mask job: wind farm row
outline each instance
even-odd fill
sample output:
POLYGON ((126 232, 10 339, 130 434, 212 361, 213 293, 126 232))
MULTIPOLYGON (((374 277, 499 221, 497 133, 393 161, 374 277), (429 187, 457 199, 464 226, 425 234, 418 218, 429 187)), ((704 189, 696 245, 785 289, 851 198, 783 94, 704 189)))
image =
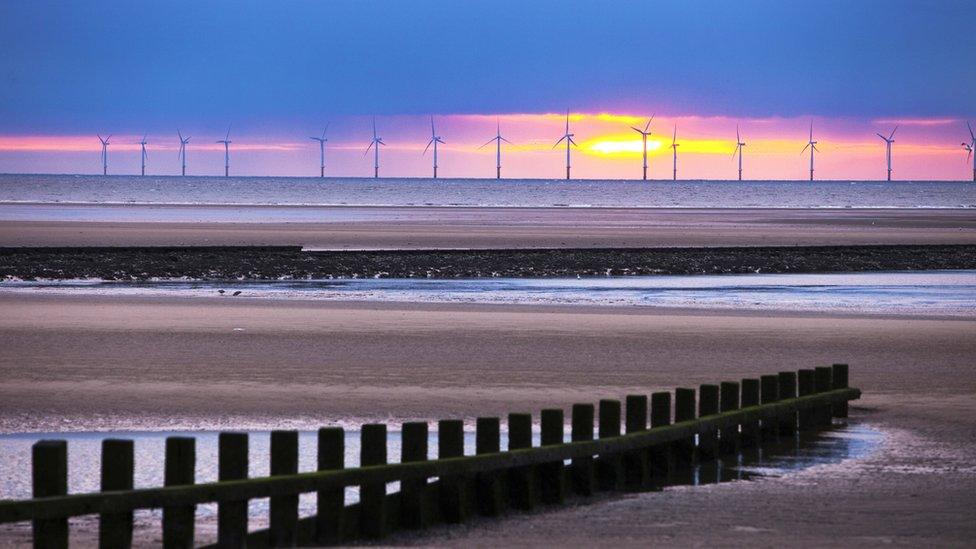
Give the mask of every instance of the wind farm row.
MULTIPOLYGON (((566 180, 572 179, 572 149, 578 146, 570 127, 570 116, 567 112, 564 133, 553 145, 553 150, 564 144, 566 151, 566 180)), ((387 145, 377 133, 375 117, 372 122, 372 136, 362 156, 373 153, 373 178, 380 178, 380 148, 387 145)), ((479 150, 494 144, 496 163, 495 178, 502 179, 502 144, 515 145, 501 134, 500 123, 496 123, 496 135, 477 148, 479 150)), ((438 145, 446 143, 437 133, 434 118, 430 116, 430 138, 422 154, 432 153, 432 174, 434 179, 438 179, 438 145)), ((629 128, 641 135, 642 147, 642 180, 648 180, 648 138, 652 133, 650 129, 655 116, 651 116, 643 128, 635 127, 629 128)), ((894 136, 898 129, 897 124, 888 135, 876 134, 884 143, 886 175, 886 181, 892 181, 892 146, 895 142, 894 136)), ((809 150, 809 179, 813 182, 815 173, 815 154, 821 152, 817 147, 818 141, 814 139, 814 127, 811 121, 808 140, 800 152, 801 156, 809 150)), ((746 144, 737 124, 736 139, 732 159, 737 161, 737 177, 740 182, 743 178, 743 160, 746 144)), ((973 181, 976 182, 976 133, 968 122, 969 141, 960 143, 967 153, 967 162, 971 160, 973 164, 973 181)), ((326 167, 326 148, 328 123, 320 136, 310 136, 309 139, 318 143, 320 154, 319 177, 325 177, 326 167)), ((188 145, 191 139, 178 130, 179 144, 178 158, 182 176, 186 175, 188 145)), ((678 128, 674 125, 670 147, 672 154, 672 179, 676 181, 678 177, 678 128)), ((224 138, 215 142, 224 146, 224 177, 230 177, 230 130, 229 126, 224 138)), ((108 175, 108 151, 111 135, 104 138, 99 134, 103 175, 108 175)), ((145 175, 148 162, 147 134, 138 142, 141 147, 141 175, 145 175)))

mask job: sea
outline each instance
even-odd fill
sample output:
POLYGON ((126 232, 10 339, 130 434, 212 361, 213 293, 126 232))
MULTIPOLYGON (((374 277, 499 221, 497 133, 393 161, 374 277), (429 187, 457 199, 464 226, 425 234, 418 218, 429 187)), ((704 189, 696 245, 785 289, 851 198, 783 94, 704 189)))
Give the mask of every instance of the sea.
POLYGON ((187 205, 327 206, 398 206, 599 208, 976 208, 976 183, 959 181, 744 181, 690 180, 672 181, 596 180, 459 179, 243 177, 222 177, 47 175, 0 175, 0 204, 35 203, 187 205))

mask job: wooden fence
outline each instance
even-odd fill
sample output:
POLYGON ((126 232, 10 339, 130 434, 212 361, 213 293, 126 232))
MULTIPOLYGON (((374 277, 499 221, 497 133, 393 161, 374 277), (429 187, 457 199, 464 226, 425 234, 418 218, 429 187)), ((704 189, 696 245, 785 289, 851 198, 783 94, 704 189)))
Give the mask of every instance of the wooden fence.
POLYGON ((574 404, 571 409, 571 442, 565 443, 564 410, 543 409, 540 416, 541 446, 532 447, 533 417, 529 414, 508 415, 508 450, 501 452, 501 420, 495 416, 476 419, 476 455, 465 456, 463 424, 459 419, 437 422, 438 459, 428 460, 428 423, 414 422, 402 424, 401 463, 388 465, 386 424, 368 424, 361 427, 361 467, 344 469, 344 431, 340 428, 323 428, 318 431, 318 471, 298 473, 298 432, 273 431, 270 440, 270 477, 248 479, 248 435, 243 433, 220 433, 218 482, 194 484, 195 438, 171 437, 166 440, 164 488, 133 489, 134 464, 132 440, 103 440, 101 492, 67 495, 67 443, 59 440, 38 441, 33 447, 33 500, 0 501, 0 523, 32 521, 35 547, 68 547, 68 517, 99 515, 99 540, 101 547, 126 547, 132 544, 133 510, 162 508, 163 546, 177 548, 194 546, 196 504, 218 504, 218 547, 320 545, 384 537, 395 529, 421 529, 436 523, 460 523, 476 513, 485 516, 561 503, 569 496, 587 496, 602 490, 643 490, 669 483, 692 469, 725 456, 791 439, 800 432, 828 428, 834 417, 847 417, 848 401, 859 398, 860 390, 848 388, 848 366, 837 365, 703 386, 691 388, 626 397, 624 407, 619 400, 602 400, 597 404, 574 404), (270 497, 268 529, 251 532, 248 528, 248 500, 270 497), (317 515, 299 519, 299 494, 316 493, 317 515), (346 506, 344 488, 359 486, 360 502, 346 506), (386 494, 386 484, 400 482, 399 493, 386 494))

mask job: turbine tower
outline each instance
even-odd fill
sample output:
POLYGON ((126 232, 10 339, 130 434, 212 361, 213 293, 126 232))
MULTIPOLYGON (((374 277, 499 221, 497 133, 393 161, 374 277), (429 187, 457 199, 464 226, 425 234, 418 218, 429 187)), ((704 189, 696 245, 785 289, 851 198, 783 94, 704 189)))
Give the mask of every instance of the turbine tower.
POLYGON ((733 160, 738 153, 738 180, 741 181, 743 168, 742 167, 742 159, 744 148, 747 144, 741 140, 738 124, 737 127, 737 142, 735 150, 733 154, 733 160))
POLYGON ((816 147, 817 141, 813 141, 813 124, 811 120, 810 131, 810 136, 807 144, 801 152, 801 156, 809 147, 810 151, 810 181, 814 181, 814 152, 820 152, 816 147))
POLYGON ((325 166, 324 155, 324 143, 328 141, 325 137, 329 124, 326 124, 321 137, 308 137, 312 140, 319 142, 320 146, 320 177, 324 177, 324 170, 325 166))
POLYGON ((372 147, 374 150, 374 178, 378 178, 379 166, 379 145, 386 145, 382 140, 382 138, 377 136, 376 129, 375 118, 374 116, 372 125, 373 131, 373 137, 369 145, 364 153, 365 157, 372 147))
POLYGON ((97 135, 99 140, 100 140, 102 147, 101 157, 103 166, 103 175, 107 175, 107 148, 110 143, 109 141, 111 137, 111 135, 103 139, 98 133, 97 135))
POLYGON ((431 138, 426 147, 423 154, 424 156, 429 148, 433 145, 433 178, 437 179, 438 175, 437 174, 438 166, 437 162, 438 154, 438 143, 444 144, 444 141, 440 137, 436 135, 434 124, 433 116, 431 116, 431 138))
POLYGON ((496 121, 496 136, 481 146, 480 149, 494 142, 496 143, 496 179, 500 179, 501 171, 501 157, 500 153, 501 149, 501 142, 503 141, 511 145, 512 143, 500 135, 500 122, 496 121))
POLYGON ((140 141, 141 149, 141 175, 145 177, 145 172, 148 156, 146 148, 147 143, 147 135, 144 135, 143 139, 140 141))
POLYGON ((188 136, 184 138, 178 129, 179 140, 180 138, 179 158, 182 164, 182 168, 181 175, 186 176, 186 146, 190 139, 190 137, 188 136))
POLYGON ((892 149, 891 145, 894 143, 893 136, 898 128, 897 124, 889 136, 885 137, 883 134, 877 133, 880 138, 885 141, 886 145, 886 153, 887 175, 887 181, 891 182, 892 164, 892 149))
POLYGON ((216 141, 216 143, 223 143, 225 150, 225 177, 229 177, 229 145, 231 142, 229 138, 230 125, 225 135, 225 139, 216 141))
POLYGON ((671 147, 673 150, 673 181, 676 181, 677 171, 677 148, 681 145, 676 142, 676 125, 675 125, 671 147))
POLYGON ((654 115, 652 115, 645 126, 646 127, 642 130, 636 127, 632 127, 633 130, 641 134, 642 136, 643 172, 643 180, 647 180, 648 163, 647 162, 647 137, 653 133, 649 131, 649 127, 653 120, 654 115))
POLYGON ((971 143, 962 143, 962 146, 968 151, 967 162, 971 157, 973 160, 973 181, 976 182, 976 155, 973 154, 976 147, 976 134, 971 126, 969 122, 967 122, 967 127, 969 130, 971 138, 971 143))
POLYGON ((574 134, 570 133, 569 128, 569 112, 567 109, 566 120, 566 127, 564 135, 554 144, 553 149, 555 149, 559 144, 565 140, 566 144, 566 179, 569 181, 571 173, 571 146, 578 146, 574 140, 573 141, 574 134))

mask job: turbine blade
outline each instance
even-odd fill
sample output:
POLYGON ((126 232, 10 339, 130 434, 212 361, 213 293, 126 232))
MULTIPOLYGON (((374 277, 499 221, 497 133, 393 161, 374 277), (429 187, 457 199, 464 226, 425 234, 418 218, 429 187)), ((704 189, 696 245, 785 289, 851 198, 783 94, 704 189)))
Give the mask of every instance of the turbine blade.
POLYGON ((809 142, 803 149, 800 154, 802 155, 810 146, 809 142))
POLYGON ((330 122, 326 124, 322 134, 322 138, 324 139, 327 131, 330 125, 330 122))
POLYGON ((370 150, 371 150, 375 143, 375 141, 371 141, 365 151, 363 156, 366 156, 370 150))
POLYGON ((893 137, 899 126, 897 124, 894 129, 892 131, 888 139, 891 140, 893 137))
POLYGON ((886 141, 887 141, 887 138, 883 135, 879 133, 876 133, 880 138, 886 141))
POLYGON ((433 142, 434 144, 434 139, 432 138, 427 144, 422 155, 425 155, 433 142))
POLYGON ((976 142, 976 134, 973 129, 969 122, 967 120, 967 127, 969 130, 973 142, 976 142))
POLYGON ((568 135, 568 133, 562 137, 554 144, 553 148, 554 148, 560 144, 563 140, 567 139, 568 135))
POLYGON ((741 138, 739 132, 739 127, 738 124, 736 129, 737 139, 737 143, 739 143, 741 142, 741 138))
POLYGON ((507 143, 511 145, 514 145, 510 141, 504 138, 499 136, 498 138, 507 143))
POLYGON ((674 145, 676 141, 676 124, 674 127, 674 131, 673 136, 672 145, 674 145))
POLYGON ((477 148, 479 149, 479 150, 492 143, 496 141, 497 137, 495 138, 493 138, 484 144, 477 148))
POLYGON ((635 132, 643 134, 645 132, 643 132, 639 129, 635 127, 631 127, 635 132))

